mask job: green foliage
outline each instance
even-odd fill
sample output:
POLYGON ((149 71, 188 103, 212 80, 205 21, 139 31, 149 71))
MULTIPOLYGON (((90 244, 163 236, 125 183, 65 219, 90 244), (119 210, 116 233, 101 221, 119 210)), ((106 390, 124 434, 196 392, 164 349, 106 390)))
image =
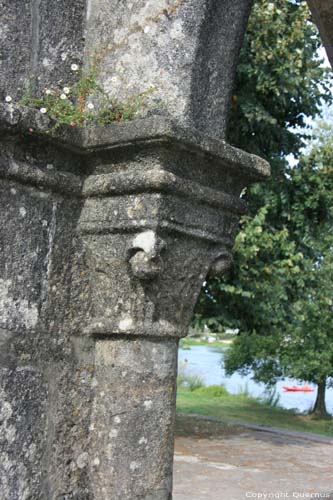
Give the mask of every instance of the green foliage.
POLYGON ((333 223, 333 139, 324 144, 316 143, 308 154, 300 158, 299 164, 289 171, 289 177, 286 183, 290 195, 283 200, 285 218, 284 229, 276 229, 267 222, 268 207, 262 208, 254 218, 245 218, 235 246, 235 260, 238 266, 233 271, 232 284, 217 279, 209 283, 209 294, 214 297, 215 305, 219 311, 222 304, 225 315, 225 322, 240 329, 241 335, 236 337, 232 346, 225 354, 225 367, 228 374, 238 369, 245 374, 253 369, 255 380, 271 384, 278 378, 288 376, 317 383, 325 383, 333 374, 333 223))
POLYGON ((305 126, 305 117, 312 116, 319 112, 321 100, 330 100, 329 71, 323 69, 317 51, 321 44, 316 28, 310 20, 310 13, 306 1, 270 0, 256 0, 250 18, 247 33, 240 57, 234 94, 229 137, 230 141, 248 151, 265 157, 270 160, 299 151, 301 144, 300 134, 293 134, 292 128, 305 126))
POLYGON ((283 200, 284 229, 277 229, 267 221, 268 207, 263 207, 254 218, 244 217, 241 231, 237 237, 234 251, 236 265, 231 274, 231 281, 212 280, 206 287, 218 311, 223 307, 224 323, 239 328, 243 334, 236 337, 232 346, 226 353, 225 366, 229 374, 238 369, 245 373, 254 370, 256 380, 271 384, 278 378, 286 375, 318 383, 333 375, 333 296, 332 292, 333 268, 333 140, 322 145, 317 143, 308 155, 301 157, 300 163, 289 171, 289 177, 286 183, 290 195, 283 200))
POLYGON ((45 90, 41 96, 35 96, 27 95, 22 97, 18 104, 41 110, 41 113, 46 114, 53 120, 53 130, 63 125, 69 125, 75 127, 84 127, 88 125, 97 125, 104 126, 114 122, 120 122, 134 119, 139 111, 143 106, 146 96, 153 91, 150 89, 145 92, 131 96, 126 101, 120 102, 116 98, 111 96, 97 83, 98 71, 94 65, 89 72, 79 74, 76 83, 67 85, 55 86, 45 90))
POLYGON ((208 321, 218 321, 224 327, 239 328, 240 331, 226 357, 225 366, 229 374, 238 369, 245 373, 253 369, 256 380, 271 384, 277 379, 286 375, 318 383, 325 381, 333 374, 332 309, 332 251, 333 143, 330 137, 331 124, 318 133, 310 149, 295 168, 289 168, 286 158, 290 153, 299 158, 301 147, 310 134, 303 128, 307 118, 315 118, 323 102, 332 102, 331 78, 317 55, 320 42, 316 28, 310 21, 310 15, 306 2, 282 0, 257 0, 252 13, 239 65, 230 124, 229 141, 239 147, 268 159, 272 167, 272 176, 269 182, 252 187, 246 194, 250 215, 242 219, 234 250, 234 265, 227 277, 207 280, 196 310, 195 323, 201 327, 208 321))

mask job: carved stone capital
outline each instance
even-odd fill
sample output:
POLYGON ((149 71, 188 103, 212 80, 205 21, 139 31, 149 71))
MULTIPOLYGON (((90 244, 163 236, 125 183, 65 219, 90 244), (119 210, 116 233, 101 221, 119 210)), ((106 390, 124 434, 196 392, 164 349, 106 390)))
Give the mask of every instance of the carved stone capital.
POLYGON ((209 273, 211 276, 218 276, 222 274, 230 268, 232 264, 232 255, 228 252, 222 252, 215 260, 212 264, 210 268, 209 273))
POLYGON ((268 164, 259 158, 236 149, 223 142, 206 136, 195 130, 182 127, 169 120, 155 117, 116 125, 100 129, 61 130, 56 137, 48 138, 44 135, 46 123, 40 119, 41 113, 0 104, 1 125, 6 143, 6 159, 0 162, 0 175, 9 179, 76 199, 79 212, 77 231, 83 243, 90 301, 85 333, 92 336, 110 337, 114 336, 181 337, 185 335, 202 284, 209 272, 224 272, 231 262, 231 250, 240 215, 246 212, 246 205, 239 195, 245 186, 266 176, 269 171, 268 164), (35 160, 27 162, 17 156, 18 145, 15 141, 15 135, 25 130, 29 121, 34 124, 35 160), (58 168, 46 166, 40 153, 44 150, 56 159, 58 168))
POLYGON ((150 120, 141 122, 141 132, 150 125, 149 133, 145 138, 142 134, 138 143, 137 129, 130 124, 121 139, 110 137, 108 146, 110 153, 107 157, 94 153, 94 172, 83 181, 82 192, 85 200, 82 209, 78 229, 84 244, 90 281, 92 302, 91 306, 92 318, 85 332, 96 337, 116 336, 183 337, 186 333, 201 286, 211 268, 222 273, 231 262, 231 250, 240 215, 245 212, 245 204, 239 197, 244 185, 265 175, 266 164, 253 156, 245 154, 221 142, 213 141, 162 121, 150 120), (164 132, 164 136, 157 135, 151 125, 164 132), (209 170, 209 178, 204 174, 209 170))
POLYGON ((169 120, 154 117, 99 129, 63 130, 57 136, 49 139, 44 136, 45 124, 38 114, 30 110, 3 105, 0 109, 2 116, 1 126, 7 140, 6 161, 0 163, 0 174, 9 179, 17 180, 68 196, 76 197, 81 208, 77 229, 84 246, 91 301, 89 305, 89 317, 85 332, 94 336, 132 335, 154 337, 181 337, 185 335, 202 284, 210 269, 214 272, 223 272, 231 262, 231 250, 240 215, 245 212, 246 207, 239 195, 245 186, 264 177, 270 171, 265 161, 236 149, 221 141, 206 136, 195 130, 182 127, 169 120), (36 150, 40 156, 42 142, 54 148, 47 153, 55 156, 63 170, 40 167, 41 159, 35 159, 33 167, 19 159, 12 146, 12 137, 26 128, 29 120, 34 123, 36 150), (80 170, 68 171, 66 162, 80 166, 80 170), (58 143, 59 151, 55 152, 58 143))

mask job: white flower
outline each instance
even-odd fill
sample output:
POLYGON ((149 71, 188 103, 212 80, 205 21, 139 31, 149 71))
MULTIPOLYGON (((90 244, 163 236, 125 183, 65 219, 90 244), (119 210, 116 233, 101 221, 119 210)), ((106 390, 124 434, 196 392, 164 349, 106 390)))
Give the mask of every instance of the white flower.
POLYGON ((62 93, 60 96, 60 99, 63 100, 67 99, 67 98, 66 94, 62 93))
POLYGON ((45 92, 46 95, 51 95, 52 93, 53 92, 49 89, 46 89, 45 92))
POLYGON ((91 110, 94 109, 94 104, 90 102, 87 104, 87 108, 91 110))
POLYGON ((63 90, 63 91, 65 94, 69 94, 70 93, 70 89, 68 87, 64 87, 63 90))
POLYGON ((79 67, 77 64, 73 63, 71 66, 71 70, 74 71, 78 71, 79 67))
POLYGON ((5 97, 5 101, 8 103, 12 102, 12 97, 8 95, 5 97))
POLYGON ((43 106, 40 110, 41 113, 43 114, 47 113, 47 109, 44 107, 43 106))

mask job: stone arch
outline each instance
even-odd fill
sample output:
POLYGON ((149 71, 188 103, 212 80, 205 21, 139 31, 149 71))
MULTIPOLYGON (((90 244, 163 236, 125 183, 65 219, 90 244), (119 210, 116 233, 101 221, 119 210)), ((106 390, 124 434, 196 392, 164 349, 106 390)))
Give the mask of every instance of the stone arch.
POLYGON ((333 3, 329 0, 307 0, 315 22, 319 30, 322 40, 327 52, 328 57, 330 61, 331 65, 333 65, 333 3))
MULTIPOLYGON (((235 66, 251 4, 251 0, 36 0, 13 2, 4 0, 1 13, 2 50, 11 56, 1 58, 0 89, 2 96, 14 93, 34 69, 41 89, 63 74, 60 68, 68 68, 72 59, 87 68, 98 55, 100 82, 121 99, 127 93, 144 91, 150 84, 155 86, 140 120, 93 129, 65 129, 54 135, 46 134, 51 123, 37 111, 10 104, 0 104, 0 171, 2 195, 0 199, 0 301, 1 387, 2 416, 7 430, 1 442, 0 482, 5 498, 17 500, 23 494, 36 498, 121 499, 171 500, 172 493, 172 447, 178 337, 184 336, 200 286, 210 266, 225 270, 240 215, 246 209, 238 196, 245 185, 269 175, 267 162, 226 145, 224 138, 235 66)), ((323 28, 330 46, 332 31, 323 28)))

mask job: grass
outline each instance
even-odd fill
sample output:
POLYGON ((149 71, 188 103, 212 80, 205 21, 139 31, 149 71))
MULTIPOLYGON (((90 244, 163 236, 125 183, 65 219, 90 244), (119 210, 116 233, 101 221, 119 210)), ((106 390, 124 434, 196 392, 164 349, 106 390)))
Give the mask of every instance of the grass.
POLYGON ((178 385, 177 404, 177 411, 184 413, 192 413, 224 419, 233 419, 250 423, 274 426, 294 430, 319 434, 333 437, 333 419, 322 419, 309 415, 298 414, 291 410, 286 410, 274 405, 272 406, 257 399, 244 394, 234 395, 229 394, 223 386, 200 387, 190 390, 183 383, 178 385))

